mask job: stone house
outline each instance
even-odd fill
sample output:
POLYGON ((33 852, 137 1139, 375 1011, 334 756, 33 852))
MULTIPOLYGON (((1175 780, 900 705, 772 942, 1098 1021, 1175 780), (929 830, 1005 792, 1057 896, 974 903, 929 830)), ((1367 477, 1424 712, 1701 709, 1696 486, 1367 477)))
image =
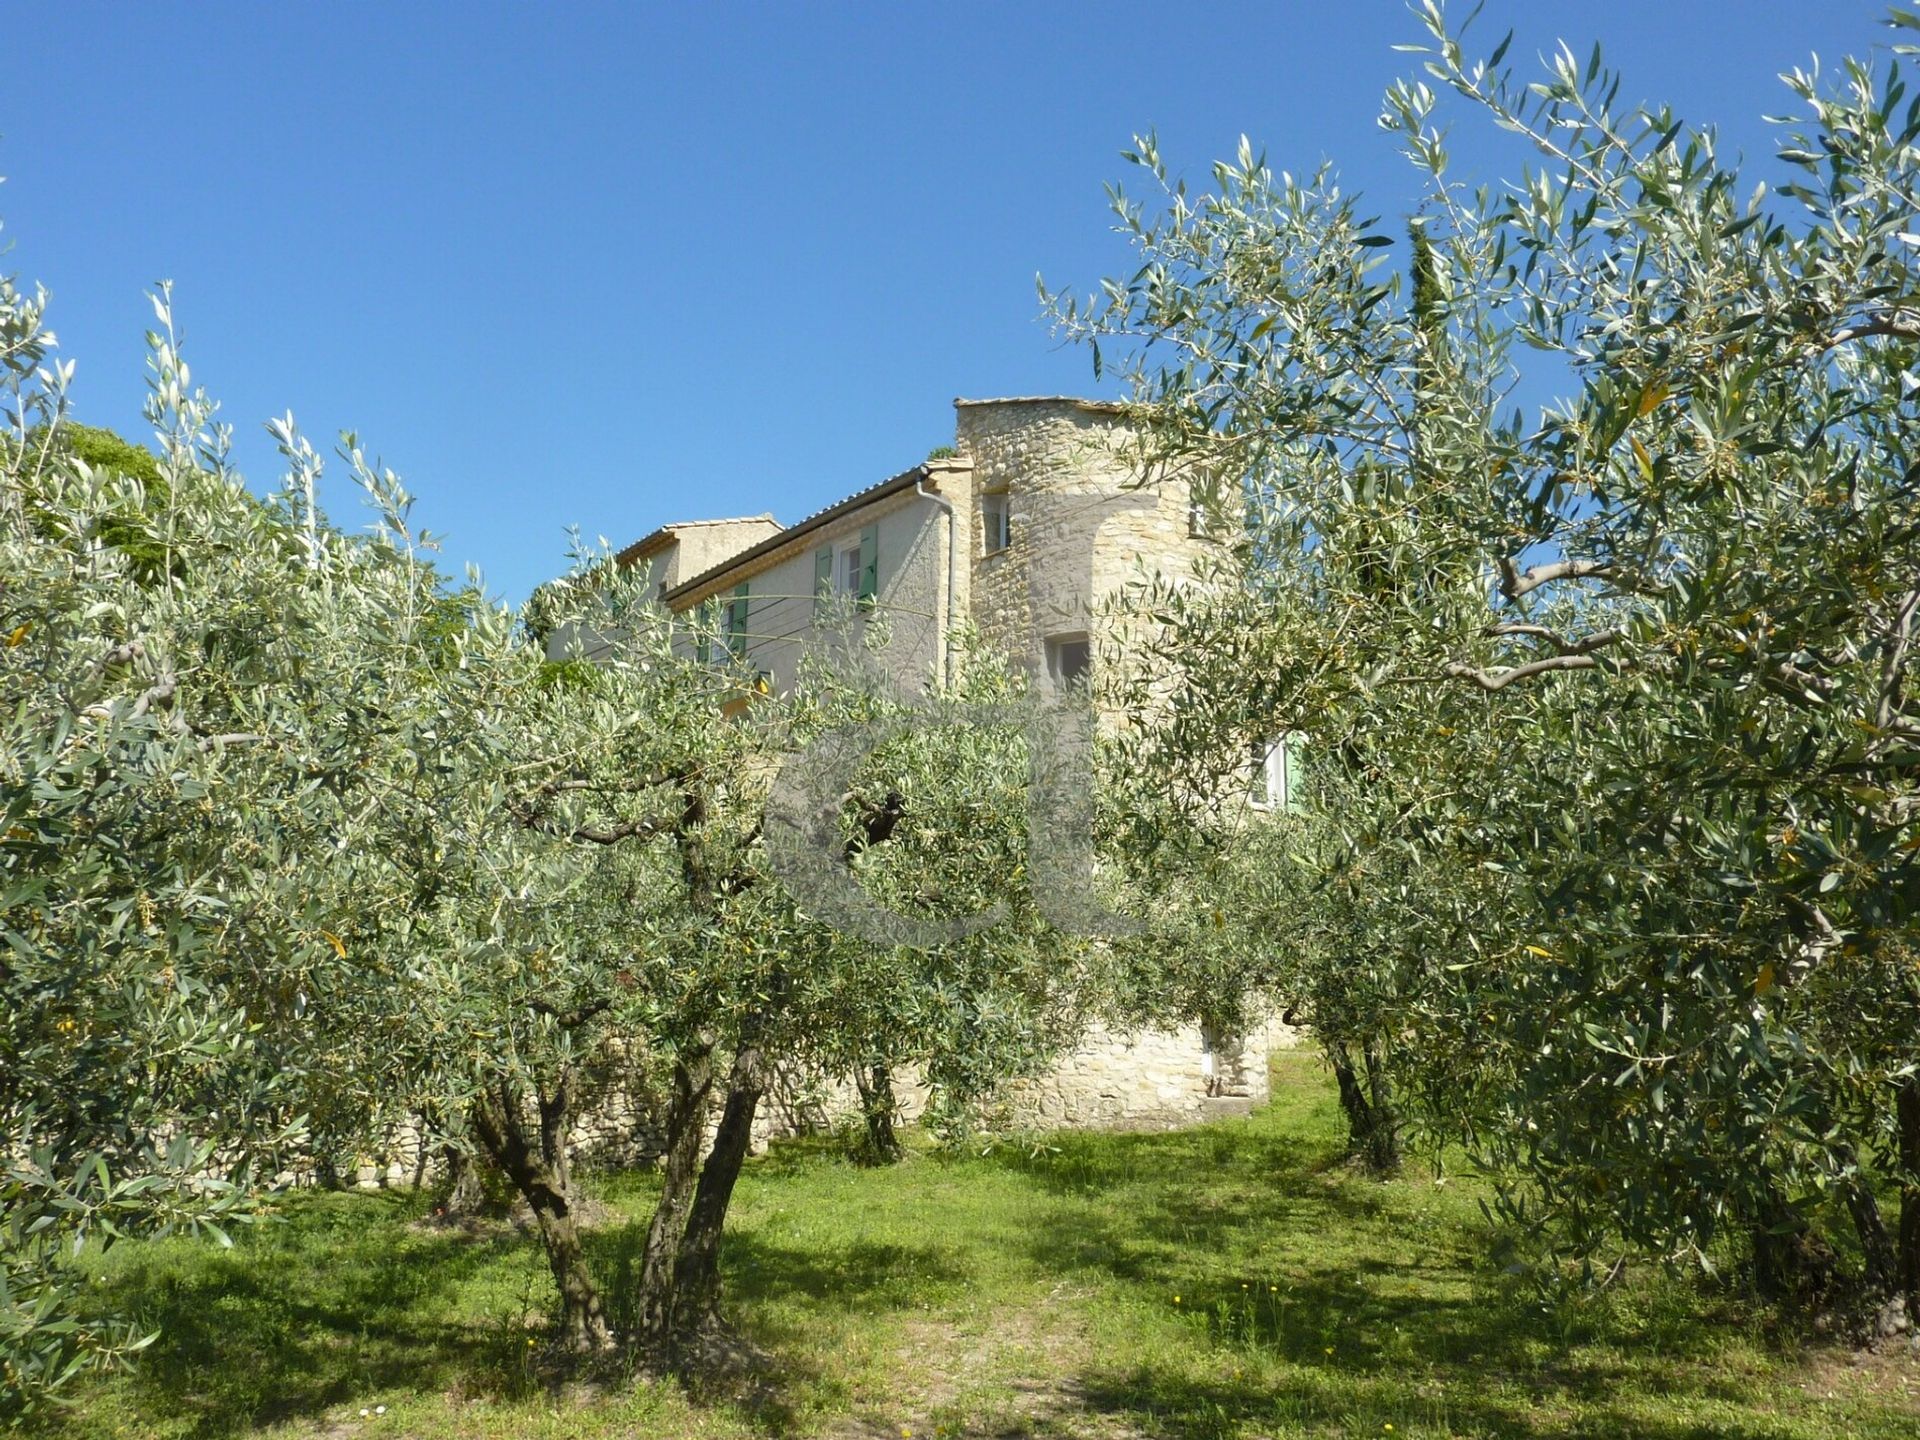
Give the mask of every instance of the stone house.
MULTIPOLYGON (((770 516, 667 523, 618 553, 621 564, 646 567, 656 595, 675 614, 708 616, 712 627, 689 625, 681 643, 694 655, 718 643, 775 692, 787 687, 828 614, 873 631, 872 656, 899 682, 923 685, 950 664, 949 639, 963 620, 1043 685, 1066 685, 1087 671, 1102 651, 1100 600, 1147 573, 1185 574, 1209 540, 1206 516, 1183 478, 1140 485, 1129 460, 1124 410, 1112 403, 1061 396, 956 401, 955 444, 943 452, 783 528, 770 516)), ((1173 1032, 1093 1033, 1049 1074, 1012 1088, 1006 1118, 1016 1125, 1153 1126, 1245 1109, 1266 1096, 1268 1049, 1292 1040, 1279 1023, 1223 1043, 1193 1027, 1173 1032)), ((1277 749, 1261 772, 1284 794, 1286 753, 1277 749)))

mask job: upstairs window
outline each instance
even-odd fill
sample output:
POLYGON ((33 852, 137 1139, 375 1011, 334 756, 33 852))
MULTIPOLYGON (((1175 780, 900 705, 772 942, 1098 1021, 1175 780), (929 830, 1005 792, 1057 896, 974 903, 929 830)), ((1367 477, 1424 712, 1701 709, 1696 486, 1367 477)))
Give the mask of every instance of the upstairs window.
POLYGON ((1091 650, 1089 637, 1083 633, 1051 637, 1046 642, 1046 658, 1048 673, 1055 690, 1063 690, 1075 685, 1085 685, 1089 681, 1091 666, 1091 650))
POLYGON ((861 611, 871 609, 878 593, 879 533, 877 525, 868 525, 860 531, 857 539, 821 547, 815 554, 814 610, 816 623, 834 612, 836 597, 852 599, 861 611))
POLYGON ((1189 490, 1188 515, 1188 534, 1190 538, 1211 538, 1213 534, 1211 509, 1205 487, 1193 482, 1189 490))
POLYGON ((1249 802, 1257 809, 1292 810, 1298 798, 1298 776, 1297 771, 1298 737, 1290 735, 1275 741, 1255 744, 1252 749, 1249 802))
POLYGON ((981 502, 983 537, 983 554, 993 554, 1008 548, 1011 536, 1010 527, 1011 517, 1010 496, 1004 492, 983 494, 981 502))
POLYGON ((735 661, 743 659, 747 652, 749 609, 749 582, 742 582, 734 590, 734 597, 727 605, 725 615, 726 650, 735 661))

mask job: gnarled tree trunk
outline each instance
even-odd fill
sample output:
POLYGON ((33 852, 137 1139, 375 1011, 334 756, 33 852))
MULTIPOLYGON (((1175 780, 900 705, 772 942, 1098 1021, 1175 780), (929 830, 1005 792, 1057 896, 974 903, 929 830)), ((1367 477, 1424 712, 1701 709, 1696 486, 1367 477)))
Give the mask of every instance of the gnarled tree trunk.
POLYGON ((1788 1205, 1771 1177, 1763 1174, 1758 1205, 1745 1218, 1753 1252, 1753 1278, 1758 1295, 1769 1302, 1816 1302, 1829 1294, 1834 1284, 1835 1258, 1830 1248, 1810 1230, 1805 1219, 1788 1205))
POLYGON ((750 1152, 753 1120, 765 1087, 763 1059, 756 1045, 743 1044, 733 1058, 721 1120, 700 1178, 674 1268, 673 1349, 682 1354, 718 1325, 721 1293, 718 1256, 726 1212, 745 1158, 750 1152))
POLYGON ((1849 1145, 1842 1153, 1855 1161, 1854 1173, 1845 1184, 1844 1198, 1862 1250, 1864 1287, 1869 1295, 1881 1300, 1896 1296, 1899 1288, 1899 1266, 1895 1242, 1885 1223, 1867 1177, 1860 1169, 1849 1145))
POLYGON ((552 1093, 537 1096, 540 1124, 539 1150, 528 1141, 517 1097, 505 1083, 473 1109, 475 1135, 532 1210, 560 1297, 559 1333, 564 1344, 581 1351, 609 1348, 614 1341, 601 1297, 585 1258, 569 1192, 565 1139, 570 1106, 567 1080, 564 1075, 552 1093))
POLYGON ((873 1164, 890 1164, 898 1161, 904 1154, 894 1126, 898 1108, 889 1066, 883 1062, 855 1071, 855 1079, 860 1098, 865 1134, 862 1158, 873 1164))
POLYGON ((446 1191, 441 1213, 449 1220, 470 1218, 479 1215, 485 1206, 485 1194, 475 1157, 460 1145, 449 1144, 441 1148, 446 1178, 446 1191))
POLYGON ((663 1159, 663 1186, 647 1233, 639 1278, 637 1311, 642 1342, 663 1355, 671 1350, 674 1315, 674 1264, 686 1231, 699 1169, 699 1155, 713 1088, 712 1045, 703 1043, 683 1048, 675 1061, 667 1122, 667 1146, 663 1159))
POLYGON ((1402 1162, 1398 1116, 1394 1106, 1383 1050, 1377 1041, 1370 1041, 1363 1047, 1361 1067, 1356 1067, 1346 1043, 1329 1041, 1325 1049, 1335 1073, 1342 1105, 1349 1121, 1349 1153, 1361 1160, 1372 1173, 1385 1175, 1397 1172, 1402 1162))

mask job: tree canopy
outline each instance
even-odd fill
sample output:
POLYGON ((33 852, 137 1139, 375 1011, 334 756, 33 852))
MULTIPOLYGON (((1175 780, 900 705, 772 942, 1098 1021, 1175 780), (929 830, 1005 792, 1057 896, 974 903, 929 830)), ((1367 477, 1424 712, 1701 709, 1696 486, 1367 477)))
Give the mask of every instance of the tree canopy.
POLYGON ((1304 1004, 1329 1047, 1374 1046, 1436 1132, 1460 1136, 1511 1179, 1506 1208, 1551 1255, 1590 1262, 1618 1249, 1709 1262, 1737 1232, 1767 1286, 1797 1285, 1836 1215, 1867 1292, 1920 1304, 1920 973, 1915 964, 1920 704, 1909 683, 1920 586, 1920 473, 1908 446, 1920 360, 1920 285, 1913 228, 1920 119, 1897 54, 1784 77, 1799 115, 1783 121, 1773 184, 1740 173, 1714 136, 1664 108, 1618 108, 1619 77, 1563 46, 1538 82, 1514 77, 1501 40, 1481 60, 1430 3, 1422 73, 1388 92, 1381 124, 1400 137, 1424 187, 1410 235, 1383 228, 1332 176, 1278 173, 1245 142, 1201 193, 1173 179, 1150 136, 1134 148, 1152 194, 1115 203, 1140 265, 1089 300, 1053 297, 1058 323, 1131 378, 1146 465, 1200 476, 1245 506, 1247 528, 1204 586, 1159 586, 1136 600, 1165 627, 1133 694, 1142 710, 1175 693, 1166 724, 1141 728, 1139 763, 1169 777, 1234 764, 1250 741, 1292 730, 1310 736, 1320 808, 1282 938, 1280 990, 1304 1004), (1514 183, 1472 186, 1450 172, 1446 128, 1461 109, 1514 138, 1514 183), (1877 1210, 1882 1182, 1904 1193, 1897 1242, 1877 1210))

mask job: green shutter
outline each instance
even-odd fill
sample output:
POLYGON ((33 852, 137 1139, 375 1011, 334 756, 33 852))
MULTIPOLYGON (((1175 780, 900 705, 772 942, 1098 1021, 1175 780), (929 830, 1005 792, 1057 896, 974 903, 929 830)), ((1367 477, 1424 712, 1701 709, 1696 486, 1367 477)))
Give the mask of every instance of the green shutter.
POLYGON ((693 611, 693 624, 695 639, 695 655, 697 662, 704 665, 710 662, 709 628, 712 620, 711 603, 703 603, 693 611))
POLYGON ((1276 801, 1277 805, 1289 811, 1299 809, 1303 790, 1301 764, 1303 745, 1303 737, 1297 733, 1291 733, 1284 741, 1286 752, 1285 781, 1285 794, 1276 801))
POLYGON ((747 644, 747 633, 749 582, 741 582, 734 590, 734 599, 728 604, 727 617, 727 647, 735 659, 744 658, 747 644))
POLYGON ((814 590, 814 613, 817 620, 824 617, 829 610, 833 592, 834 549, 829 545, 817 549, 815 557, 814 590))
POLYGON ((863 609, 869 609, 873 606, 878 589, 878 525, 868 525, 861 531, 861 565, 859 575, 858 602, 863 609))

